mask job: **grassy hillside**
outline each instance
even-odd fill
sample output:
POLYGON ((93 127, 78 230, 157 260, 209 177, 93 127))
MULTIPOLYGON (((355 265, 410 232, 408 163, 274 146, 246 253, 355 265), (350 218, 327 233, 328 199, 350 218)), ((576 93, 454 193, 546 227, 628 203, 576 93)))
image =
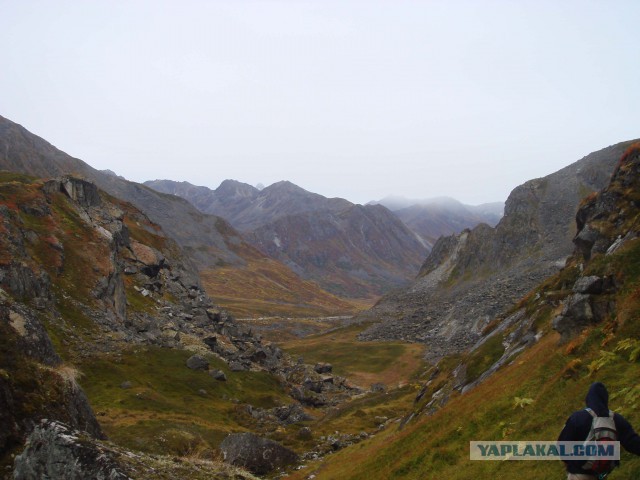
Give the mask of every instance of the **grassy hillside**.
POLYGON ((265 372, 231 372, 224 362, 212 356, 208 358, 212 367, 224 371, 229 379, 225 382, 217 381, 205 372, 190 370, 185 367, 186 361, 192 353, 182 350, 149 347, 128 350, 112 355, 95 356, 82 362, 79 366, 84 375, 81 383, 107 435, 119 445, 152 453, 167 453, 181 455, 213 455, 213 450, 229 432, 247 430, 254 425, 240 405, 248 403, 257 407, 268 408, 291 402, 280 383, 272 376, 265 372))
MULTIPOLYGON (((533 480, 564 477, 564 468, 560 461, 469 461, 469 441, 536 440, 554 442, 571 412, 584 408, 584 398, 591 383, 598 380, 608 386, 610 397, 610 408, 622 414, 640 431, 640 253, 638 193, 640 145, 632 152, 636 160, 623 160, 610 186, 602 194, 592 196, 583 202, 579 215, 582 223, 586 221, 598 239, 586 258, 576 253, 566 268, 539 286, 513 308, 512 312, 523 311, 531 326, 518 323, 497 334, 473 352, 443 359, 434 370, 422 396, 413 407, 414 419, 401 428, 400 420, 391 428, 364 442, 331 455, 291 475, 291 479, 313 478, 318 479, 508 479, 533 480), (615 287, 593 297, 593 309, 601 311, 600 322, 589 326, 563 344, 552 326, 553 319, 563 312, 563 302, 573 294, 571 289, 577 277, 595 276, 608 279, 615 287), (461 371, 466 371, 466 382, 476 379, 504 353, 503 340, 513 335, 524 334, 517 329, 536 333, 538 340, 477 386, 463 394, 454 386, 461 371), (616 238, 625 240, 620 249, 606 251, 616 238)), ((609 478, 632 479, 640 478, 640 459, 623 451, 622 464, 609 478)), ((497 326, 499 321, 488 326, 486 334, 497 326)))
POLYGON ((367 388, 376 383, 381 383, 393 387, 404 386, 420 372, 425 366, 422 357, 424 346, 419 344, 410 344, 398 342, 359 342, 356 337, 366 326, 361 324, 342 328, 322 334, 284 342, 279 345, 290 354, 303 357, 306 363, 328 362, 333 365, 333 370, 336 374, 347 377, 355 383, 367 388))
POLYGON ((220 266, 216 268, 201 269, 200 276, 207 293, 219 304, 235 316, 242 317, 273 316, 278 315, 296 317, 350 315, 371 305, 370 304, 341 298, 325 291, 314 282, 303 280, 282 264, 265 256, 256 254, 253 250, 244 245, 235 247, 243 250, 237 253, 246 260, 245 266, 220 266))

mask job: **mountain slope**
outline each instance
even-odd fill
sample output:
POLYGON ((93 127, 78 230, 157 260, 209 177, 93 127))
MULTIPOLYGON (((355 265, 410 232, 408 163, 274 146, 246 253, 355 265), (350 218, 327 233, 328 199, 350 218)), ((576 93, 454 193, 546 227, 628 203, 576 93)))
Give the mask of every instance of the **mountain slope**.
POLYGON ((256 300, 258 310, 253 313, 250 301, 238 313, 244 315, 251 313, 261 314, 270 305, 274 305, 277 313, 322 315, 353 312, 353 306, 311 284, 305 284, 284 266, 271 261, 244 241, 235 229, 220 217, 203 214, 182 198, 160 193, 148 187, 117 177, 111 172, 98 171, 79 159, 74 158, 59 150, 46 141, 7 119, 0 117, 0 169, 23 173, 44 178, 49 178, 67 174, 74 174, 91 181, 113 196, 131 203, 144 212, 151 221, 159 225, 163 234, 177 241, 187 254, 186 262, 191 264, 191 271, 200 271, 207 280, 205 286, 209 294, 216 297, 219 293, 232 309, 244 300, 256 300), (222 266, 228 271, 234 269, 233 282, 223 281, 216 273, 222 266), (273 287, 269 290, 249 288, 256 277, 273 287), (272 282, 271 276, 289 279, 283 283, 272 282), (279 297, 292 299, 290 303, 277 301, 279 297), (229 299, 228 290, 233 289, 234 295, 229 299))
POLYGON ((405 282, 424 251, 415 237, 395 216, 384 207, 352 205, 342 211, 332 212, 312 212, 287 216, 255 230, 246 236, 250 242, 269 255, 281 261, 304 277, 313 279, 329 291, 344 292, 351 296, 366 297, 389 289, 405 282))
POLYGON ((248 185, 229 180, 222 183, 219 188, 208 193, 200 187, 164 180, 145 183, 162 191, 183 196, 203 210, 226 216, 230 223, 243 231, 246 239, 259 250, 285 264, 303 278, 317 282, 322 288, 337 295, 360 298, 372 298, 409 281, 415 275, 427 251, 423 242, 384 206, 360 206, 338 198, 329 199, 307 191, 289 182, 279 182, 260 191, 248 185))
POLYGON ((473 344, 484 327, 534 286, 562 267, 573 247, 571 241, 575 233, 574 215, 581 198, 606 185, 620 156, 632 142, 624 142, 590 154, 579 161, 549 176, 529 181, 513 190, 506 203, 504 217, 494 229, 484 224, 456 236, 441 238, 436 244, 421 269, 419 276, 409 288, 386 297, 362 317, 382 320, 363 335, 363 339, 399 338, 429 343, 429 355, 435 358, 451 351, 459 351, 473 344))
MULTIPOLYGON (((311 465, 290 477, 294 480, 313 476, 319 480, 384 478, 403 479, 446 478, 457 480, 473 478, 516 478, 527 480, 563 477, 562 462, 470 461, 469 441, 555 441, 570 413, 584 407, 584 398, 591 382, 604 382, 609 390, 610 408, 624 415, 637 429, 640 419, 638 411, 640 329, 640 143, 627 150, 608 187, 597 195, 591 195, 581 203, 576 218, 578 225, 574 251, 563 270, 549 278, 511 308, 509 318, 498 318, 489 325, 471 351, 443 358, 432 370, 429 380, 418 393, 413 411, 390 428, 355 448, 348 448, 311 465), (577 298, 582 302, 582 308, 575 308, 577 298)), ((629 479, 640 478, 640 459, 622 450, 621 466, 610 477, 629 479)))

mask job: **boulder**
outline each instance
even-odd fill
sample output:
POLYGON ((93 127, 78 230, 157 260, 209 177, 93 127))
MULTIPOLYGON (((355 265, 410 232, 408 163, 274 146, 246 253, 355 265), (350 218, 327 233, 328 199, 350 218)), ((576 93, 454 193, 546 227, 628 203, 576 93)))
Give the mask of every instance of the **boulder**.
POLYGON ((594 314, 591 302, 591 296, 587 294, 577 293, 568 298, 565 303, 562 313, 552 320, 552 327, 561 334, 561 342, 566 342, 572 336, 579 332, 585 327, 597 321, 597 317, 594 314))
POLYGON ((573 241, 576 246, 579 250, 585 260, 589 260, 591 257, 593 247, 600 237, 600 232, 589 226, 586 226, 577 234, 573 241))
POLYGON ((371 392, 378 393, 382 393, 386 392, 387 388, 383 383, 373 383, 370 388, 371 392))
POLYGON ((327 374, 332 372, 332 365, 328 363, 317 363, 314 367, 315 372, 319 374, 327 374))
POLYGON ((298 457, 296 453, 277 443, 271 440, 260 437, 252 433, 235 433, 226 437, 220 445, 220 449, 223 454, 225 462, 232 464, 236 466, 243 467, 258 475, 263 475, 298 461, 298 457))
POLYGON ((208 370, 209 366, 209 361, 199 355, 193 355, 188 359, 186 363, 188 368, 195 370, 208 370))
POLYGON ((227 378, 224 372, 220 370, 213 370, 208 373, 210 374, 213 379, 220 381, 225 381, 228 379, 227 378))
POLYGON ((29 480, 41 478, 64 479, 124 480, 129 478, 121 469, 111 455, 85 434, 73 430, 68 426, 60 422, 43 420, 33 431, 28 438, 27 446, 21 455, 15 458, 13 480, 29 480))
POLYGON ((603 287, 603 279, 597 276, 587 276, 578 278, 573 287, 573 291, 577 293, 588 294, 598 294, 602 293, 603 287))
POLYGON ((136 241, 131 241, 131 249, 135 256, 136 260, 142 264, 140 271, 152 279, 157 276, 165 261, 164 256, 158 251, 153 248, 136 241))
POLYGON ((286 406, 277 407, 272 410, 273 413, 283 424, 288 425, 310 420, 313 420, 313 417, 306 413, 302 407, 298 403, 294 403, 286 406))
POLYGON ((244 365, 238 361, 232 361, 230 362, 229 363, 229 368, 234 372, 244 371, 248 369, 244 365))
POLYGON ((565 304, 562 312, 562 316, 574 318, 578 322, 586 325, 592 322, 594 318, 589 295, 585 294, 577 293, 568 298, 565 304))

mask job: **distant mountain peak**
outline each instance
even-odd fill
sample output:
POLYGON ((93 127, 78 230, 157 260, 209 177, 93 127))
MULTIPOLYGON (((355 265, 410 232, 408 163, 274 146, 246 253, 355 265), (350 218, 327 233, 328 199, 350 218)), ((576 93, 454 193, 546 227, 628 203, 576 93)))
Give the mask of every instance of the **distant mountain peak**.
POLYGON ((275 192, 288 193, 294 193, 312 195, 316 195, 291 182, 286 180, 282 180, 274 183, 267 187, 262 190, 263 193, 275 192))
POLYGON ((122 176, 109 169, 102 169, 101 172, 110 176, 122 179, 124 179, 126 178, 122 176))
POLYGON ((221 195, 230 196, 228 195, 237 196, 239 195, 244 196, 253 197, 259 193, 258 189, 248 184, 236 180, 228 179, 223 181, 215 191, 221 195))

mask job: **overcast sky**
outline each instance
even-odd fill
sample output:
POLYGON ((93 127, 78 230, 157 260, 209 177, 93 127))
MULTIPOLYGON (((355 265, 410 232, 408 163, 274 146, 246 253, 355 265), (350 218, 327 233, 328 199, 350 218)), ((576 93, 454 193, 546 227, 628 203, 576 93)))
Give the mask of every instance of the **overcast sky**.
POLYGON ((391 194, 420 198, 448 195, 473 204, 505 199, 512 188, 527 180, 548 174, 596 150, 640 135, 640 1, 482 1, 325 1, 63 1, 0 0, 0 114, 26 127, 68 153, 100 169, 109 168, 134 181, 166 178, 214 187, 228 177, 251 184, 268 184, 286 179, 314 192, 362 203, 391 194))

